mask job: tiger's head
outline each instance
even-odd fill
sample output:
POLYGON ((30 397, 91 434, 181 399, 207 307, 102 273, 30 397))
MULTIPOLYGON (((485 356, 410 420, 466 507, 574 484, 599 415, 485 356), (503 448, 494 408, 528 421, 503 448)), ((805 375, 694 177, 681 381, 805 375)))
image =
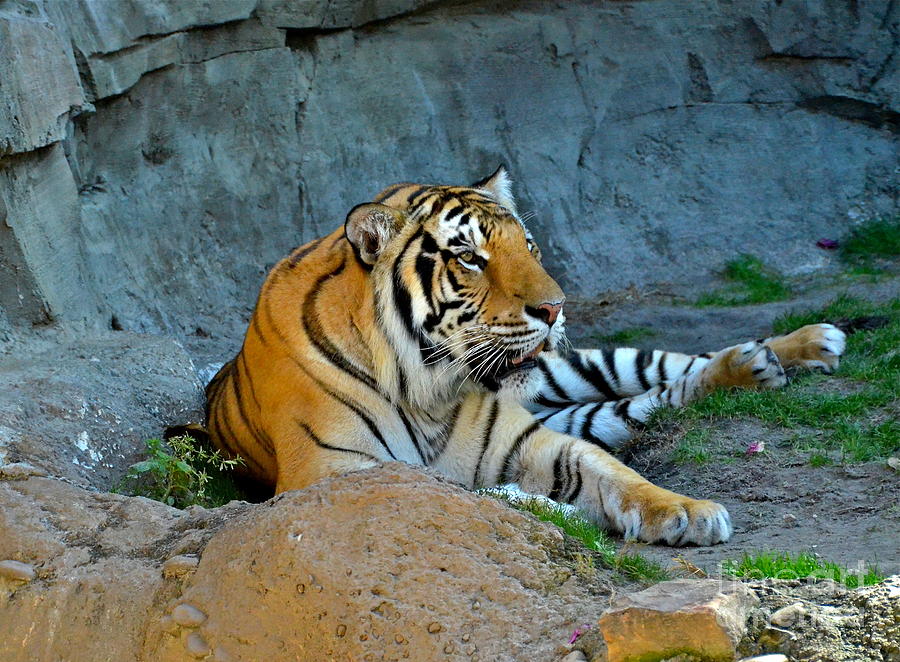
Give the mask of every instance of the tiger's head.
POLYGON ((417 388, 433 392, 466 385, 493 390, 518 398, 529 396, 534 380, 535 356, 558 346, 564 336, 563 291, 542 267, 540 250, 517 213, 508 175, 502 165, 493 175, 468 187, 398 184, 383 191, 373 203, 359 205, 350 212, 344 225, 347 237, 373 281, 378 321, 398 355, 401 389, 411 391, 417 388))

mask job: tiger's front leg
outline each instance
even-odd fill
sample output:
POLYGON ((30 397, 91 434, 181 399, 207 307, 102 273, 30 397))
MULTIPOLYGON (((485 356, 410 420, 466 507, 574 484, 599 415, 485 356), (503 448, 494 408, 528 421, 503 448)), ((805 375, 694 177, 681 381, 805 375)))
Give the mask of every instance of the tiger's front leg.
POLYGON ((473 487, 490 487, 516 481, 525 492, 545 495, 559 502, 573 504, 602 526, 622 534, 627 538, 653 543, 709 545, 728 540, 732 532, 730 519, 725 507, 711 501, 693 499, 656 486, 594 444, 552 430, 540 424, 524 407, 511 401, 500 400, 494 394, 471 394, 461 406, 452 434, 442 455, 434 464, 435 468, 473 487))

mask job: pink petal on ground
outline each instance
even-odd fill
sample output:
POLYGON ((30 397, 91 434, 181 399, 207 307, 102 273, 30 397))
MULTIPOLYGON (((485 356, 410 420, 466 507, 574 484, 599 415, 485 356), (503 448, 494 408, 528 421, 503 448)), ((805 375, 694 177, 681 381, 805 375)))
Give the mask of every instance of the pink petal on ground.
POLYGON ((829 250, 833 250, 839 247, 838 241, 832 239, 828 239, 822 238, 816 242, 816 246, 823 249, 829 250))
POLYGON ((568 642, 569 646, 574 643, 586 632, 591 629, 591 624, 585 624, 580 627, 575 629, 572 634, 568 642))
POLYGON ((749 444, 746 453, 748 456, 754 454, 763 452, 765 449, 765 441, 756 441, 749 444))

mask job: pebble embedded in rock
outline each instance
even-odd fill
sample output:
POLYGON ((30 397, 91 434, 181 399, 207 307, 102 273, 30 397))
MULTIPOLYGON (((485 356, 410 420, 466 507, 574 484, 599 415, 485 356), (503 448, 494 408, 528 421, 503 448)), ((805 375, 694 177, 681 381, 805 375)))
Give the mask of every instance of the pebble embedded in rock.
POLYGON ((199 558, 191 555, 178 555, 171 558, 164 562, 162 568, 162 573, 164 578, 178 578, 189 574, 195 571, 199 564, 199 558))
POLYGON ((184 627, 197 627, 206 621, 207 615, 197 608, 189 604, 183 603, 174 608, 172 612, 172 617, 175 622, 184 627))
POLYGON ((198 632, 192 632, 185 638, 185 649, 190 655, 196 658, 202 658, 207 656, 210 652, 209 646, 204 638, 198 632))
POLYGON ((432 634, 440 632, 442 628, 440 624, 436 622, 431 622, 427 627, 427 631, 432 634))
POLYGON ((587 658, 582 651, 575 650, 571 652, 561 659, 560 662, 587 662, 587 658))
POLYGON ((24 582, 28 582, 34 579, 35 573, 33 566, 29 564, 14 560, 5 560, 0 562, 0 577, 24 582))
POLYGON ((770 616, 770 622, 776 626, 788 628, 796 624, 807 612, 802 603, 798 602, 779 609, 770 616))
POLYGON ((744 658, 738 662, 789 662, 789 658, 785 655, 781 654, 767 654, 748 658, 744 658))

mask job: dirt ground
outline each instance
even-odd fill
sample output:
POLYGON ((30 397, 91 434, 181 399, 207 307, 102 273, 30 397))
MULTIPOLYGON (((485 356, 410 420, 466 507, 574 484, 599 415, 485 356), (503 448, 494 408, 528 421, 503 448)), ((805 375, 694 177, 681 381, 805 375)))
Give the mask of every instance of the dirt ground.
MULTIPOLYGON (((674 559, 679 556, 715 577, 722 559, 739 559, 742 554, 766 550, 812 553, 855 570, 861 564, 876 565, 883 575, 900 574, 900 474, 883 460, 869 463, 814 467, 789 444, 790 432, 747 419, 710 423, 713 449, 709 460, 703 464, 675 463, 671 457, 675 441, 664 434, 646 435, 633 448, 627 462, 659 485, 694 497, 716 499, 729 509, 736 529, 730 542, 710 548, 671 548, 629 544, 630 548, 678 570, 684 566, 674 559), (751 441, 765 441, 765 452, 747 456, 746 450, 751 441)), ((569 316, 570 337, 576 347, 598 346, 598 338, 624 329, 639 327, 652 329, 653 334, 627 344, 645 348, 659 348, 692 352, 707 351, 770 334, 772 321, 789 310, 819 307, 843 291, 878 302, 900 296, 900 279, 896 279, 847 287, 810 289, 792 301, 733 308, 700 308, 671 303, 671 298, 659 293, 633 293, 588 301, 573 301, 569 316)))

